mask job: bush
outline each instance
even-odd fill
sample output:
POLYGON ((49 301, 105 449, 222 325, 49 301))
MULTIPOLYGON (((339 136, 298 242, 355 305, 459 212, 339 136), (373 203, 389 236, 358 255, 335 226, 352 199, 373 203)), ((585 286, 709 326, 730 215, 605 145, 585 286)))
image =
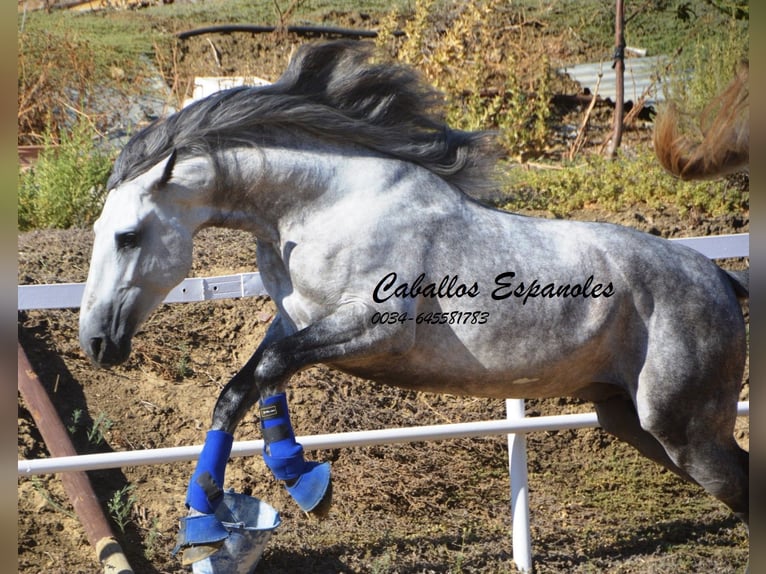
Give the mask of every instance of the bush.
POLYGON ((499 36, 511 33, 500 22, 516 23, 523 27, 523 17, 513 11, 504 0, 482 0, 445 6, 433 0, 416 0, 413 15, 404 22, 404 38, 394 39, 392 33, 402 16, 398 11, 392 11, 379 29, 378 45, 387 47, 393 44, 392 52, 397 59, 419 69, 427 80, 447 95, 446 121, 451 125, 462 130, 497 129, 501 134, 501 142, 509 155, 522 160, 543 155, 549 128, 551 87, 550 82, 552 72, 546 54, 531 58, 536 49, 526 45, 520 32, 518 48, 508 50, 508 43, 500 41, 499 36), (440 22, 446 17, 448 23, 443 30, 433 22, 440 22))
POLYGON ((693 116, 698 115, 710 102, 714 95, 720 93, 734 77, 741 61, 748 59, 749 33, 747 22, 733 19, 709 32, 707 36, 692 44, 691 48, 683 51, 674 66, 675 75, 665 85, 665 96, 669 99, 675 100, 683 110, 693 116))
POLYGON ((20 172, 18 196, 18 225, 20 232, 37 228, 65 228, 91 224, 99 215, 105 198, 107 178, 110 172, 113 158, 110 154, 98 148, 94 139, 94 131, 86 121, 82 120, 75 124, 71 130, 62 132, 57 146, 51 132, 45 134, 45 146, 34 166, 25 172, 20 172))
POLYGON ((689 212, 710 216, 748 211, 749 207, 749 192, 737 185, 719 181, 686 182, 669 176, 658 164, 652 150, 644 150, 631 157, 619 153, 616 162, 593 153, 575 165, 553 166, 549 169, 527 169, 511 166, 506 172, 503 187, 510 200, 502 207, 513 211, 524 209, 547 210, 558 217, 566 217, 573 211, 594 206, 614 212, 643 205, 661 211, 672 208, 683 215, 689 212))

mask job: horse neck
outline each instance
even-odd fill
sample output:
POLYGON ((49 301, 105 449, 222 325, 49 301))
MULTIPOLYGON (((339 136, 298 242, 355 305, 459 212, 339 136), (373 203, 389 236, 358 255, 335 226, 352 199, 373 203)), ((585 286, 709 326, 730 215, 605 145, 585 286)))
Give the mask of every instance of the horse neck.
POLYGON ((227 171, 211 196, 211 216, 207 224, 250 231, 262 239, 277 241, 284 223, 302 219, 307 211, 314 212, 337 200, 339 195, 348 196, 359 192, 374 193, 380 182, 384 181, 381 158, 349 153, 334 149, 287 149, 275 148, 245 148, 234 150, 221 157, 222 166, 236 166, 235 170, 227 171))

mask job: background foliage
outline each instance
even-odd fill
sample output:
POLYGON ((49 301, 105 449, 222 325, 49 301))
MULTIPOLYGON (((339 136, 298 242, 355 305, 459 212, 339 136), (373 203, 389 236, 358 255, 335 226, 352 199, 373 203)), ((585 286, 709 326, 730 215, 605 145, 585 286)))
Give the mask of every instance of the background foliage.
MULTIPOLYGON (((730 208, 747 209, 747 193, 710 184, 684 184, 668 179, 654 161, 649 141, 633 145, 612 164, 590 156, 599 154, 595 141, 577 157, 564 151, 571 142, 563 134, 567 124, 579 124, 581 117, 566 117, 554 104, 556 93, 573 93, 578 89, 554 71, 565 63, 610 60, 613 50, 614 2, 562 0, 556 2, 485 0, 467 3, 450 0, 399 0, 389 3, 374 0, 358 3, 349 0, 258 3, 236 0, 160 5, 138 11, 110 11, 76 15, 65 11, 19 15, 18 55, 19 144, 40 144, 50 148, 33 170, 19 174, 19 229, 89 224, 100 209, 109 162, 117 151, 103 151, 100 143, 107 121, 98 105, 99 95, 110 89, 133 98, 140 79, 162 72, 180 102, 189 84, 167 77, 167 70, 175 66, 184 49, 172 35, 178 31, 208 24, 247 22, 279 25, 320 21, 329 13, 361 12, 378 26, 378 45, 393 57, 416 67, 448 97, 447 120, 460 129, 496 129, 507 152, 501 204, 512 209, 534 207, 562 216, 580 205, 615 210, 640 202, 717 213, 730 208), (514 169, 524 163, 556 169, 514 169)), ((689 126, 707 101, 728 82, 737 63, 748 55, 749 3, 738 0, 673 1, 665 0, 626 1, 626 36, 628 44, 645 48, 649 54, 672 54, 671 79, 663 84, 664 93, 689 111, 689 126)), ((629 127, 650 135, 650 127, 629 127)))
POLYGON ((21 231, 37 228, 65 228, 90 224, 98 217, 105 197, 105 183, 111 170, 112 154, 101 149, 95 144, 92 127, 86 120, 76 121, 70 130, 62 130, 58 135, 56 144, 53 135, 47 134, 44 140, 46 144, 35 165, 29 171, 20 173, 18 192, 18 224, 21 231))

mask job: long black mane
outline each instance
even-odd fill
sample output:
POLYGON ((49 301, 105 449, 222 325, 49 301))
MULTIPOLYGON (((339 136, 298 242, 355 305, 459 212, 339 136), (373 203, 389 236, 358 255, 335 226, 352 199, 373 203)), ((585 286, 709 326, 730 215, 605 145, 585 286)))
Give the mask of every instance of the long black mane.
POLYGON ((179 158, 204 153, 212 154, 231 147, 263 143, 264 135, 286 130, 308 132, 317 138, 342 144, 362 146, 380 153, 420 164, 467 192, 477 191, 491 184, 490 173, 497 157, 495 138, 490 132, 468 132, 450 129, 443 119, 444 102, 441 94, 422 80, 414 70, 403 65, 374 62, 372 44, 354 41, 339 41, 304 45, 298 50, 277 83, 261 87, 240 87, 218 92, 150 125, 133 136, 117 158, 108 185, 110 189, 141 174, 175 150, 179 158))

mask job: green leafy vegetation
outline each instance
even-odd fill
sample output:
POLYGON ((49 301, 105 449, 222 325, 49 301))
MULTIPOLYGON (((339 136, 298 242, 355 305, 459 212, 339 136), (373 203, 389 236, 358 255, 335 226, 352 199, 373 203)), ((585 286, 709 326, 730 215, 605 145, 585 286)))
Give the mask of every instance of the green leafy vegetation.
MULTIPOLYGON (((610 60, 614 42, 614 2, 563 0, 558 2, 483 0, 467 3, 448 0, 381 1, 319 0, 266 3, 234 1, 158 5, 138 11, 105 11, 86 14, 37 12, 19 15, 19 142, 46 145, 35 168, 19 175, 18 229, 90 225, 100 210, 113 155, 98 148, 99 116, 93 110, 93 96, 103 89, 135 90, 136 80, 159 69, 166 74, 183 50, 173 35, 180 30, 224 23, 296 24, 342 22, 342 13, 365 13, 379 32, 377 43, 394 57, 419 69, 448 98, 447 121, 459 129, 496 129, 512 164, 533 160, 547 169, 508 169, 502 183, 511 209, 545 209, 560 217, 585 206, 613 210, 640 203, 658 209, 673 205, 682 213, 692 210, 711 215, 748 208, 748 195, 721 182, 683 183, 670 179, 656 164, 648 144, 610 161, 602 160, 595 150, 584 151, 573 159, 551 152, 561 122, 550 102, 560 82, 553 71, 564 62, 610 60)), ((668 0, 637 0, 626 5, 626 36, 628 44, 671 56, 671 81, 664 83, 665 92, 693 117, 728 82, 737 63, 747 56, 749 40, 749 4, 740 0, 708 0, 704 2, 672 2, 668 0)), ((168 81, 172 89, 184 90, 180 82, 168 81)))
POLYGON ((509 198, 504 208, 514 211, 526 209, 547 210, 559 217, 564 217, 572 211, 594 206, 609 211, 620 211, 632 206, 645 206, 661 211, 674 207, 682 216, 689 211, 713 216, 733 212, 741 212, 749 209, 749 193, 719 181, 685 182, 668 176, 658 164, 651 150, 646 150, 632 157, 620 154, 617 160, 610 160, 595 154, 588 155, 578 162, 544 169, 526 169, 517 165, 508 165, 503 175, 503 187, 509 198))
POLYGON ((125 529, 131 520, 131 516, 137 499, 134 493, 135 485, 128 484, 121 489, 114 492, 112 496, 107 502, 107 506, 111 516, 122 533, 125 533, 125 529))
POLYGON ((86 225, 94 221, 100 212, 106 193, 105 184, 111 169, 112 157, 97 146, 92 128, 87 121, 78 121, 70 131, 62 131, 56 144, 51 134, 45 134, 45 145, 35 165, 26 172, 20 172, 18 194, 18 224, 21 231, 38 228, 63 228, 86 225))
POLYGON ((674 66, 672 79, 666 86, 666 96, 678 102, 681 108, 692 116, 698 115, 709 103, 712 95, 721 92, 730 82, 739 63, 748 59, 748 30, 745 22, 733 19, 711 30, 705 38, 691 44, 689 49, 683 51, 674 66))
POLYGON ((506 2, 499 0, 482 0, 453 6, 447 17, 449 24, 443 33, 434 35, 434 21, 445 16, 433 0, 416 0, 414 15, 407 19, 395 11, 390 14, 378 40, 379 45, 395 44, 394 53, 398 59, 421 70, 429 81, 448 96, 447 122, 459 129, 473 130, 495 127, 500 131, 502 143, 510 155, 521 159, 541 154, 547 137, 551 95, 549 61, 545 55, 536 59, 535 64, 524 70, 518 63, 525 58, 522 46, 510 53, 506 51, 507 45, 497 42, 497 35, 504 32, 492 23, 498 20, 516 21, 518 16, 510 11, 506 2), (405 36, 396 42, 391 36, 395 22, 404 19, 405 36))
POLYGON ((105 413, 100 412, 97 417, 92 426, 87 432, 88 441, 92 444, 98 446, 105 442, 105 434, 110 430, 114 423, 105 413))

